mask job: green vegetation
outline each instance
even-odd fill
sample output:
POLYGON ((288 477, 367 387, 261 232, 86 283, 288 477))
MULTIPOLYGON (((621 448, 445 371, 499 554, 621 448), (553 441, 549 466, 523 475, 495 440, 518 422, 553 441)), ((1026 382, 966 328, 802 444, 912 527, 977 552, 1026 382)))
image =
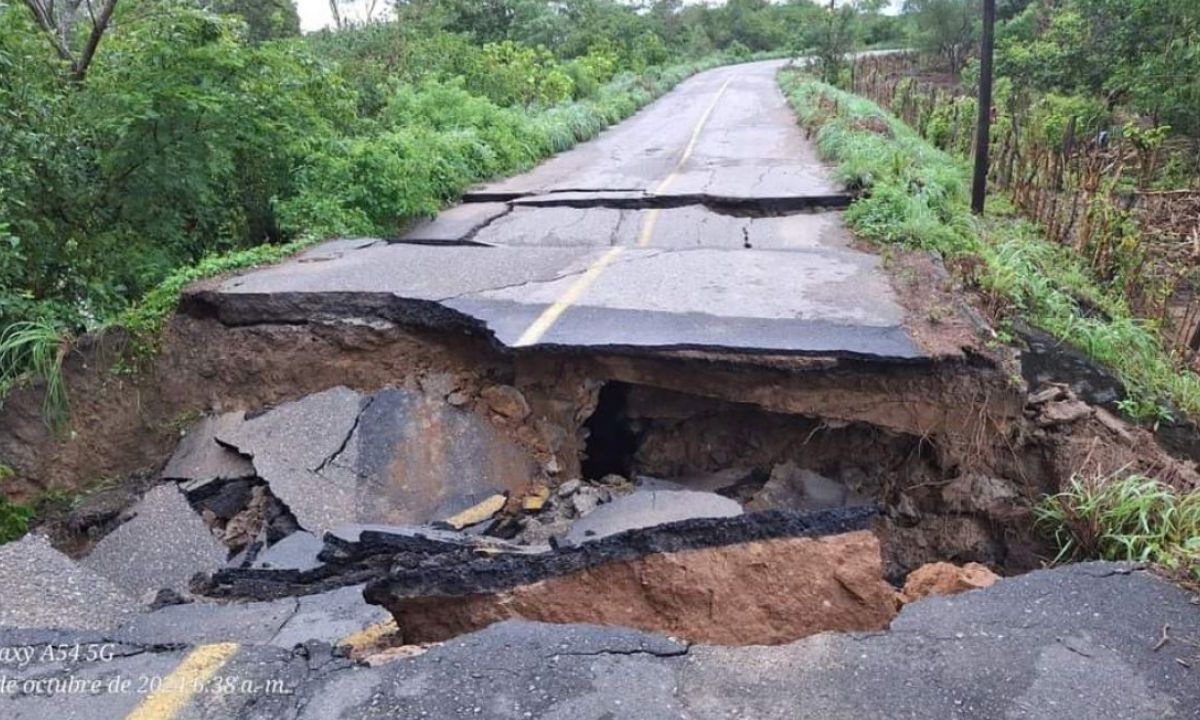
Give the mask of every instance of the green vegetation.
MULTIPOLYGON (((12 502, 0 494, 0 545, 19 538, 25 534, 35 514, 32 508, 12 502)), ((0 483, 4 482, 14 474, 13 470, 6 465, 0 464, 0 483)))
POLYGON ((988 296, 1001 318, 1022 318, 1087 352, 1097 360, 1113 368, 1126 385, 1129 395, 1125 408, 1140 419, 1162 419, 1174 407, 1194 417, 1200 416, 1200 376, 1177 369, 1152 330, 1133 316, 1122 294, 1093 280, 1085 262, 1069 249, 1045 240, 1034 226, 1003 211, 1003 202, 992 204, 1002 210, 980 220, 969 213, 967 171, 962 162, 933 147, 900 121, 871 102, 795 73, 782 78, 783 89, 804 124, 818 130, 816 138, 821 155, 835 162, 838 180, 868 192, 846 212, 847 221, 861 237, 883 243, 899 243, 935 251, 948 258, 969 256, 979 261, 959 264, 975 268, 973 277, 965 278, 988 296), (1098 317, 1081 309, 1082 300, 1103 310, 1108 317, 1098 317))
POLYGON ((1085 479, 1076 477, 1063 492, 1045 499, 1036 510, 1037 522, 1052 535, 1059 548, 1058 561, 1078 559, 1104 559, 1118 561, 1154 562, 1200 582, 1200 491, 1183 492, 1175 490, 1155 480, 1137 475, 1085 479))
POLYGON ((1192 0, 1033 0, 1001 28, 998 39, 997 64, 999 74, 1021 81, 1022 89, 1103 99, 1109 107, 1117 105, 1188 135, 1200 135, 1200 56, 1200 4, 1192 0))
POLYGON ((45 382, 44 415, 52 425, 60 425, 65 418, 68 403, 67 392, 62 372, 62 365, 68 346, 60 329, 45 318, 32 321, 21 321, 13 323, 0 332, 0 396, 16 385, 32 377, 45 382))
POLYGON ((34 516, 33 510, 25 506, 13 503, 0 495, 0 544, 19 539, 28 531, 28 527, 34 516))

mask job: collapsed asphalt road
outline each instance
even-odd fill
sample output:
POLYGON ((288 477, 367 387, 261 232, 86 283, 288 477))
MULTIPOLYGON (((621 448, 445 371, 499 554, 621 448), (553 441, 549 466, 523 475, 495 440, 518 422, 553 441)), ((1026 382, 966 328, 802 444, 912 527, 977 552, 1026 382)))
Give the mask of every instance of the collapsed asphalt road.
POLYGON ((0 713, 13 720, 56 718, 238 718, 270 720, 352 718, 609 718, 693 720, 741 717, 785 720, 843 718, 1102 718, 1116 720, 1197 717, 1200 695, 1194 667, 1200 666, 1200 613, 1184 592, 1146 574, 1116 565, 1086 564, 1005 580, 993 588, 950 598, 933 598, 908 606, 885 633, 820 635, 784 646, 735 648, 695 645, 615 627, 505 622, 409 657, 370 668, 331 654, 329 645, 318 641, 283 647, 272 624, 281 618, 252 605, 238 611, 240 623, 213 617, 208 639, 171 646, 164 632, 94 633, 0 630, 0 648, 44 650, 48 646, 94 650, 105 659, 76 658, 5 662, 0 673, 0 713), (98 685, 99 690, 51 691, 69 679, 98 685), (149 689, 154 678, 174 689, 154 695, 149 689), (105 692, 127 681, 131 690, 105 692))
POLYGON ((835 209, 852 199, 832 183, 796 123, 774 81, 780 62, 725 67, 697 76, 630 120, 520 176, 476 189, 458 206, 393 241, 340 241, 320 246, 285 264, 204 285, 188 294, 187 307, 192 313, 211 313, 230 323, 297 322, 317 316, 359 315, 366 310, 438 329, 461 327, 486 333, 506 347, 693 348, 908 359, 926 356, 903 326, 904 314, 875 256, 854 249, 835 209))
MULTIPOLYGON (((0 549, 0 718, 485 718, 1194 717, 1200 704, 1200 613, 1191 595, 1142 570, 1099 564, 1024 574, 957 597, 919 600, 895 590, 931 562, 979 562, 1016 575, 1037 565, 1028 535, 1031 493, 1060 479, 1047 457, 1083 426, 1123 449, 1133 434, 1062 386, 1028 397, 973 335, 948 332, 972 323, 955 304, 914 307, 912 295, 939 299, 942 287, 899 282, 877 257, 854 247, 838 211, 850 201, 817 161, 774 85, 775 62, 705 72, 606 134, 524 175, 475 189, 461 205, 393 240, 345 239, 323 244, 283 264, 192 286, 167 337, 165 381, 182 397, 171 458, 159 457, 153 484, 131 507, 90 509, 83 557, 69 558, 36 536, 0 549), (935 315, 941 338, 916 331, 935 315)), ((954 569, 945 593, 979 588, 954 569)))

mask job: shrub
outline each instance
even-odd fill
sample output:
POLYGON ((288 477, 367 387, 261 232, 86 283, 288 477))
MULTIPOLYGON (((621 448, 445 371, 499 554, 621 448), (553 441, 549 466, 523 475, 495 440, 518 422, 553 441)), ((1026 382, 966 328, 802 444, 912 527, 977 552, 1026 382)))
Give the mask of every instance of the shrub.
POLYGON ((0 494, 0 545, 20 538, 27 533, 30 524, 35 514, 31 508, 11 502, 0 494))

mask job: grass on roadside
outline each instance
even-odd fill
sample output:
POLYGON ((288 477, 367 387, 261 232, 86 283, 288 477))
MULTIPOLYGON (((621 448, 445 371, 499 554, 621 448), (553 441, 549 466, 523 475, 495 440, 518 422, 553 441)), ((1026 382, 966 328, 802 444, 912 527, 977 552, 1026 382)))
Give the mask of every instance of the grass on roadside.
POLYGON ((804 126, 815 132, 820 155, 836 163, 835 178, 849 186, 867 191, 846 213, 847 222, 861 238, 882 243, 896 243, 938 252, 945 258, 974 258, 972 281, 993 300, 1002 322, 1019 317, 1088 353, 1093 359, 1112 368, 1129 392, 1122 409, 1142 421, 1169 419, 1173 408, 1200 419, 1200 375, 1178 368, 1151 329, 1133 315, 1124 298, 1095 281, 1082 260, 1067 248, 1044 239, 1034 225, 1017 217, 1003 202, 993 203, 1000 209, 979 220, 969 210, 967 169, 961 162, 930 145, 912 129, 870 101, 796 73, 783 73, 779 82, 804 126), (1081 300, 1104 310, 1105 318, 1081 310, 1081 300))
POLYGON ((63 331, 48 320, 40 319, 14 323, 0 332, 0 398, 17 385, 32 381, 40 381, 44 384, 43 415, 49 425, 59 428, 65 420, 68 410, 67 390, 62 370, 63 363, 70 346, 69 338, 63 331))
POLYGON ((1098 558, 1107 560, 1157 563, 1194 581, 1200 581, 1200 491, 1178 491, 1156 480, 1135 474, 1088 478, 1075 477, 1063 492, 1046 498, 1035 510, 1037 523, 1051 534, 1060 551, 1055 561, 1098 558))

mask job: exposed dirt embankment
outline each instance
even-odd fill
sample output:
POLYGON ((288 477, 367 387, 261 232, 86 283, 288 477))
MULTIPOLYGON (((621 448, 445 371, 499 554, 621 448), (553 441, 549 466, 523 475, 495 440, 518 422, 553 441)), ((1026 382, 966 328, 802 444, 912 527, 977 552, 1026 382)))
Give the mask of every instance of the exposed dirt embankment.
POLYGON ((611 563, 490 594, 472 594, 455 597, 435 595, 386 601, 406 642, 437 642, 507 619, 517 618, 556 623, 597 623, 634 627, 692 641, 713 644, 779 644, 824 631, 864 631, 885 629, 898 610, 895 590, 883 580, 879 540, 868 531, 816 538, 782 538, 711 548, 656 554, 625 562, 611 563))
POLYGON ((7 399, 0 417, 0 459, 17 472, 6 492, 21 500, 45 490, 76 490, 102 479, 121 479, 138 472, 152 473, 163 463, 192 421, 208 411, 256 410, 340 385, 368 391, 388 385, 414 384, 426 378, 479 393, 481 383, 511 375, 511 361, 500 357, 485 340, 462 336, 429 337, 385 322, 343 322, 227 327, 214 320, 176 316, 166 330, 160 352, 146 372, 130 375, 119 372, 128 339, 119 332, 89 339, 68 357, 64 371, 70 392, 71 416, 68 430, 56 436, 42 420, 40 391, 36 388, 17 391, 7 399))
MULTIPOLYGON (((73 409, 70 431, 56 437, 42 423, 37 389, 15 393, 0 416, 0 460, 17 471, 6 492, 23 500, 47 490, 88 490, 102 480, 125 484, 134 489, 89 497, 55 528, 61 546, 79 551, 112 527, 140 488, 154 481, 184 431, 203 415, 234 414, 250 434, 217 436, 215 442, 255 460, 258 476, 241 479, 245 492, 262 483, 287 482, 297 499, 312 494, 287 469, 315 445, 289 426, 288 413, 330 421, 329 411, 282 407, 342 387, 338 410, 347 418, 319 439, 329 450, 295 472, 319 483, 333 478, 360 496, 339 515, 363 522, 391 522, 402 515, 366 512, 380 498, 408 498, 419 484, 430 497, 476 502, 478 493, 505 493, 510 520, 498 533, 544 540, 557 532, 556 517, 510 515, 529 496, 541 498, 578 479, 660 477, 685 490, 716 491, 752 509, 817 509, 873 502, 885 509, 874 527, 882 541, 885 572, 894 581, 928 561, 982 562, 1014 573, 1037 565, 1038 548, 1031 538, 1030 506, 1041 493, 1055 490, 1076 471, 1142 470, 1186 485, 1196 483, 1195 466, 1164 454, 1150 435, 1078 400, 1068 386, 1028 393, 1005 363, 971 345, 960 318, 950 335, 957 352, 918 362, 713 352, 511 351, 478 334, 408 328, 378 317, 323 319, 294 324, 226 325, 210 317, 179 315, 170 323, 155 365, 136 377, 117 373, 123 338, 114 334, 81 347, 67 362, 73 409), (449 448, 464 451, 452 459, 467 471, 484 462, 479 488, 443 495, 449 448), (290 433, 294 446, 274 440, 268 432, 290 433), (352 477, 365 478, 371 493, 353 487, 352 477)), ((223 526, 240 527, 235 507, 216 514, 223 526)))

